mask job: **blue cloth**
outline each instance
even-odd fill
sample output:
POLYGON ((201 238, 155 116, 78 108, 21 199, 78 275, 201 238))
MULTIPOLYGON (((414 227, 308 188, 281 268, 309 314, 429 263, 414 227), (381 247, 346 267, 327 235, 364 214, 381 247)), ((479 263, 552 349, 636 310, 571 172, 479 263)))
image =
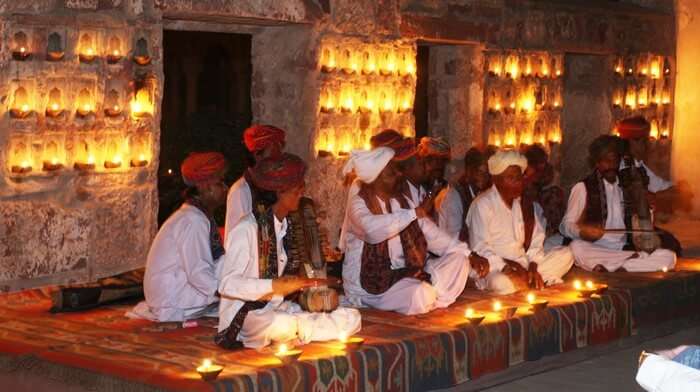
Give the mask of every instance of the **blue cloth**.
POLYGON ((696 369, 700 370, 700 346, 689 346, 683 351, 674 358, 673 357, 673 361, 696 369))

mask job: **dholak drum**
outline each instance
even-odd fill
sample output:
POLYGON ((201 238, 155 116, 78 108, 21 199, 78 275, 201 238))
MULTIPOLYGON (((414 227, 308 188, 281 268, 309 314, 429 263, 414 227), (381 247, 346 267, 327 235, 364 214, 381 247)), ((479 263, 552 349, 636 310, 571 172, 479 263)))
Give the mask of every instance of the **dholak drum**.
POLYGON ((334 289, 326 287, 320 287, 316 288, 311 288, 302 291, 298 297, 298 302, 302 309, 309 312, 331 312, 338 308, 339 304, 339 298, 338 293, 334 289))

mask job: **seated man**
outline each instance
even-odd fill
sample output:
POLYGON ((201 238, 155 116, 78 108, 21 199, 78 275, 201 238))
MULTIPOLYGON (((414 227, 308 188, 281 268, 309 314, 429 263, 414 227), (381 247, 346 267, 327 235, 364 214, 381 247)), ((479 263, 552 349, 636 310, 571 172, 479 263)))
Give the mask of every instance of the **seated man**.
POLYGON ((225 253, 217 227, 212 215, 214 210, 225 202, 226 188, 223 178, 226 166, 224 157, 221 153, 207 152, 190 154, 181 165, 181 171, 184 182, 188 187, 185 191, 185 202, 161 227, 150 249, 147 260, 144 279, 144 290, 145 300, 137 305, 129 314, 157 321, 181 321, 206 315, 209 305, 215 305, 218 301, 216 294, 218 283, 216 272, 220 257, 225 253))
POLYGON ((264 347, 274 341, 287 341, 298 337, 303 342, 336 339, 340 330, 352 335, 360 329, 361 317, 356 309, 339 308, 330 313, 312 313, 302 312, 298 304, 282 299, 299 290, 325 284, 326 280, 299 277, 302 273, 302 266, 288 255, 288 232, 291 228, 287 219, 288 214, 297 209, 304 190, 304 177, 306 166, 300 158, 289 153, 262 159, 250 173, 252 181, 260 188, 275 192, 277 201, 269 208, 261 208, 243 217, 226 239, 226 254, 221 269, 219 291, 221 298, 218 333, 215 340, 218 345, 229 350, 243 346, 254 348, 264 347))
POLYGON ((405 151, 415 151, 415 145, 414 140, 410 138, 405 138, 401 145, 393 147, 396 153, 394 159, 399 162, 398 168, 404 178, 399 182, 400 192, 415 205, 419 205, 427 195, 423 185, 426 180, 426 175, 424 163, 416 154, 411 154, 402 160, 401 157, 405 151))
POLYGON ((419 206, 415 206, 397 190, 398 181, 397 162, 392 160, 395 153, 392 148, 380 147, 370 151, 353 151, 343 172, 354 170, 362 184, 358 194, 351 196, 349 203, 347 241, 343 272, 344 287, 347 300, 357 305, 364 305, 410 315, 423 313, 451 305, 464 289, 469 273, 469 256, 471 252, 465 244, 445 234, 427 218, 432 208, 432 198, 426 198, 419 206), (438 256, 430 257, 428 252, 438 256))
MULTIPOLYGON (((250 180, 249 168, 230 188, 228 194, 226 204, 226 210, 225 233, 231 232, 237 223, 245 216, 253 211, 253 205, 262 202, 272 203, 272 200, 259 200, 270 198, 267 193, 255 187, 250 180)), ((252 155, 254 160, 257 161, 269 156, 278 156, 281 152, 285 143, 285 132, 279 128, 269 125, 253 125, 245 130, 243 136, 245 145, 252 155)))
POLYGON ((651 253, 635 250, 634 245, 628 242, 628 236, 625 230, 631 229, 631 224, 626 217, 632 217, 631 203, 624 203, 623 192, 618 180, 621 152, 621 143, 618 137, 603 135, 595 139, 589 148, 589 159, 594 169, 593 173, 572 188, 568 203, 567 210, 560 227, 562 234, 573 239, 571 246, 577 265, 583 269, 601 272, 623 270, 634 272, 656 271, 665 267, 670 269, 674 267, 676 260, 675 252, 664 249, 658 249, 651 253))
POLYGON ((514 151, 499 151, 488 160, 488 166, 494 185, 474 200, 467 215, 466 223, 469 228, 470 243, 473 250, 488 260, 491 272, 483 279, 476 279, 477 288, 493 291, 498 294, 508 294, 527 287, 540 289, 544 286, 562 282, 561 277, 568 272, 573 264, 573 257, 568 247, 560 247, 546 253, 543 248, 546 223, 542 215, 542 208, 535 202, 524 203, 521 199, 523 188, 523 172, 527 166, 526 158, 514 151))
POLYGON ((639 361, 639 368, 636 377, 637 382, 647 391, 654 392, 688 392, 700 390, 700 346, 680 346, 670 350, 666 350, 655 353, 650 353, 642 352, 639 361))
POLYGON ((490 182, 490 178, 487 166, 487 162, 482 153, 477 148, 471 148, 465 155, 464 159, 465 171, 463 176, 457 181, 441 191, 436 200, 436 208, 438 211, 439 221, 439 227, 448 234, 454 237, 458 237, 462 241, 468 241, 468 227, 464 224, 469 207, 478 194, 485 190, 490 182))
POLYGON ((552 183, 554 179, 554 169, 549 162, 547 153, 543 148, 538 145, 533 145, 528 147, 524 154, 528 162, 528 166, 524 174, 524 186, 523 200, 535 200, 542 208, 544 217, 547 223, 545 230, 545 249, 548 250, 563 244, 563 237, 559 232, 559 226, 566 210, 566 201, 564 192, 562 188, 552 183))
MULTIPOLYGON (((648 180, 648 190, 650 198, 653 202, 655 217, 663 216, 665 214, 672 213, 675 208, 688 212, 692 209, 691 202, 693 196, 684 182, 677 186, 654 173, 645 163, 649 147, 650 123, 640 116, 623 120, 617 126, 620 136, 626 143, 626 148, 621 164, 621 170, 632 164, 636 167, 643 170, 648 180)), ((670 233, 659 229, 664 248, 672 250, 679 256, 681 255, 681 243, 670 233)))

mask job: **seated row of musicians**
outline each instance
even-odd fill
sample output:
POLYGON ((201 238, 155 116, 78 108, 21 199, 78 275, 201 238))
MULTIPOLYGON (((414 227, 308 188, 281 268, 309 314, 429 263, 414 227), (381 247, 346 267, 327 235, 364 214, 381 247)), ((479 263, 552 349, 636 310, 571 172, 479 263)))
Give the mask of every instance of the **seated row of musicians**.
MULTIPOLYGON (((565 213, 555 207, 563 205, 563 191, 550 185, 552 172, 543 149, 527 152, 526 157, 515 151, 499 151, 490 155, 472 149, 466 154, 464 176, 446 188, 443 176, 450 154, 449 145, 438 138, 423 138, 419 144, 389 129, 373 137, 371 151, 353 151, 343 171, 356 177, 350 189, 338 248, 343 252, 343 303, 356 307, 367 306, 409 314, 422 313, 454 303, 471 277, 477 288, 503 294, 529 287, 539 289, 559 282, 574 263, 585 269, 600 271, 648 271, 674 267, 675 252, 659 248, 648 252, 641 249, 624 250, 625 230, 632 229, 617 176, 620 168, 621 144, 617 137, 598 137, 589 150, 594 173, 574 187, 565 213), (570 246, 545 241, 559 227, 563 235, 573 239, 570 246), (549 217, 562 219, 560 224, 548 222, 549 217)), ((305 163, 294 155, 282 153, 285 132, 271 126, 254 126, 245 131, 244 140, 257 162, 228 190, 225 247, 211 213, 224 202, 226 188, 222 181, 226 163, 220 153, 191 154, 182 165, 182 177, 189 186, 183 206, 168 219, 159 232, 149 253, 144 284, 146 300, 133 309, 132 314, 160 321, 179 321, 211 314, 220 298, 218 344, 223 347, 262 347, 274 341, 296 338, 303 342, 336 338, 339 330, 351 334, 360 329, 360 312, 348 307, 331 306, 328 313, 306 312, 283 298, 297 291, 333 283, 302 272, 309 267, 288 256, 290 231, 289 213, 297 209, 304 190, 305 163)))

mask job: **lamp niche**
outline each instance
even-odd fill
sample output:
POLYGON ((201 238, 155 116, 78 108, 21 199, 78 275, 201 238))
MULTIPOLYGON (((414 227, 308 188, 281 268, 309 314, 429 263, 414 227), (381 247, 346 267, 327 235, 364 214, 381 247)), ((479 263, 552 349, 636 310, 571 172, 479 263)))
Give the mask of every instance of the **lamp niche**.
POLYGON ((47 42, 47 52, 46 57, 48 61, 60 61, 65 55, 62 38, 60 34, 56 32, 52 32, 48 37, 47 42))
POLYGON ((52 88, 49 93, 48 98, 47 106, 45 110, 46 117, 55 118, 60 117, 64 112, 62 100, 62 96, 61 91, 57 88, 52 88))
POLYGON ((29 116, 32 112, 29 99, 29 96, 25 88, 21 86, 18 86, 14 93, 14 97, 13 104, 10 110, 11 117, 18 119, 23 119, 29 116))
POLYGON ((13 41, 14 46, 12 50, 12 56, 14 60, 19 61, 23 61, 27 60, 30 56, 31 52, 29 44, 29 40, 25 32, 20 31, 14 34, 13 41))

